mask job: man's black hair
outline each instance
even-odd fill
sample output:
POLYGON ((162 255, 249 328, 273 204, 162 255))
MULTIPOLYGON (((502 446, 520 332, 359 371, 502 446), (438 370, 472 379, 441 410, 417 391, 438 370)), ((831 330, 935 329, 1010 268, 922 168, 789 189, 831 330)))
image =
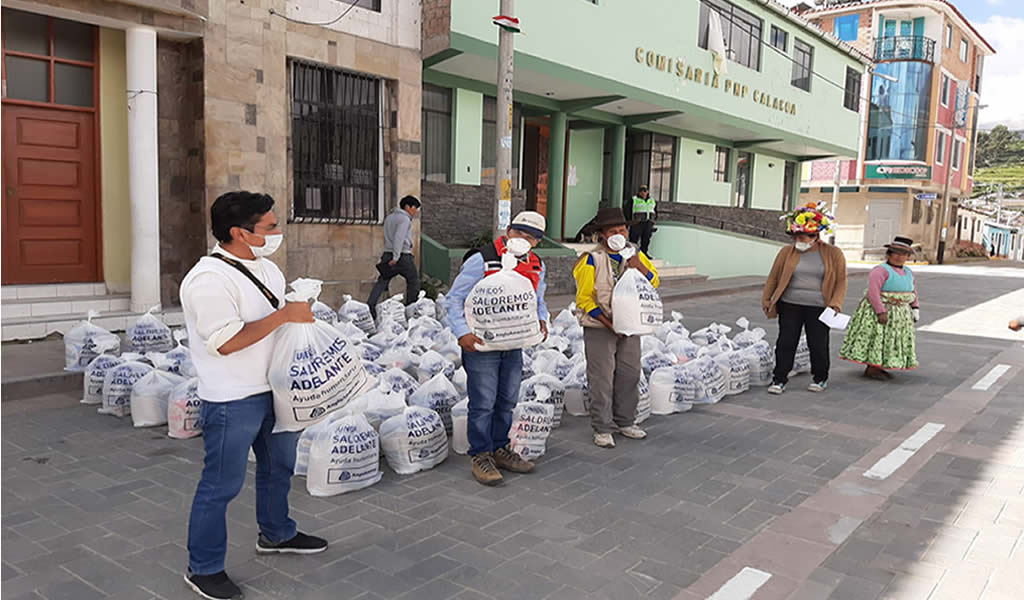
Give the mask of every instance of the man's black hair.
POLYGON ((251 231, 253 226, 261 220, 264 214, 271 211, 275 201, 270 195, 243 191, 235 191, 226 193, 218 197, 211 206, 210 212, 212 233, 217 240, 223 243, 228 243, 232 241, 231 231, 232 227, 241 227, 251 231))
POLYGON ((405 209, 410 206, 418 208, 422 207, 419 199, 411 195, 407 195, 401 199, 400 204, 400 208, 405 209))

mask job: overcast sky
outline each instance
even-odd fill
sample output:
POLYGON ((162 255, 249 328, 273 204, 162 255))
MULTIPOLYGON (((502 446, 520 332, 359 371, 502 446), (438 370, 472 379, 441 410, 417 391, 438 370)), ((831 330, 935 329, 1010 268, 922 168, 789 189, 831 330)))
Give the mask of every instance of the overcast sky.
MULTIPOLYGON (((982 110, 981 125, 986 129, 998 124, 1005 124, 1013 129, 1024 129, 1024 55, 1024 0, 951 0, 996 51, 996 55, 988 57, 985 62, 981 93, 981 103, 988 106, 982 110)), ((790 7, 800 0, 777 0, 790 7)))

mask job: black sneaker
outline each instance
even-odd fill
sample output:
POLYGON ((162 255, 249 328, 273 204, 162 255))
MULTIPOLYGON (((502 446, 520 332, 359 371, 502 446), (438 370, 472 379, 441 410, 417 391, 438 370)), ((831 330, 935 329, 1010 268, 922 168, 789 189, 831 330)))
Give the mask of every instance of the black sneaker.
POLYGON ((328 546, 327 540, 321 538, 297 532, 295 536, 289 540, 277 543, 273 543, 260 533, 257 544, 257 552, 262 554, 279 553, 302 554, 314 554, 322 552, 326 550, 328 546))
POLYGON ((184 577, 186 582, 198 595, 209 600, 240 600, 245 597, 242 591, 228 576, 225 571, 208 575, 200 575, 192 574, 189 570, 184 577))

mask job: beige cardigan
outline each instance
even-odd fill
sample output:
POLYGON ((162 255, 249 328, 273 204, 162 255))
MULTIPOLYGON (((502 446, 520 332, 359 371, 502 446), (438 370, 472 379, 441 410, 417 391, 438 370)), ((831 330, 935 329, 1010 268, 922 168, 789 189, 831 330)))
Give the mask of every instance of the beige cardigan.
MULTIPOLYGON (((817 251, 821 253, 824 270, 822 290, 827 306, 838 309, 842 306, 847 290, 847 275, 845 258, 841 250, 835 246, 820 241, 817 245, 817 251)), ((764 289, 762 299, 762 307, 769 318, 777 317, 776 305, 788 286, 802 254, 791 245, 780 250, 769 274, 764 289)))

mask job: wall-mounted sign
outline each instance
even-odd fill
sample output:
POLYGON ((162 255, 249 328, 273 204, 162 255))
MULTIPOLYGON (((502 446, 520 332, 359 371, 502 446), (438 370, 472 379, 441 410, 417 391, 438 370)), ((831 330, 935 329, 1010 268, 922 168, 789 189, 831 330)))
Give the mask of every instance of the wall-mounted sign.
POLYGON ((920 193, 915 195, 916 200, 926 200, 931 201, 937 199, 937 193, 920 193))
POLYGON ((930 179, 932 169, 930 165, 896 164, 865 164, 865 179, 930 179))
POLYGON ((649 68, 662 71, 674 77, 697 83, 716 89, 722 89, 725 93, 742 98, 750 97, 753 102, 783 113, 796 116, 797 112, 797 107, 796 103, 771 95, 761 90, 753 89, 739 81, 733 79, 721 77, 712 70, 707 70, 686 63, 683 59, 660 54, 642 47, 636 47, 634 57, 636 62, 649 68))

